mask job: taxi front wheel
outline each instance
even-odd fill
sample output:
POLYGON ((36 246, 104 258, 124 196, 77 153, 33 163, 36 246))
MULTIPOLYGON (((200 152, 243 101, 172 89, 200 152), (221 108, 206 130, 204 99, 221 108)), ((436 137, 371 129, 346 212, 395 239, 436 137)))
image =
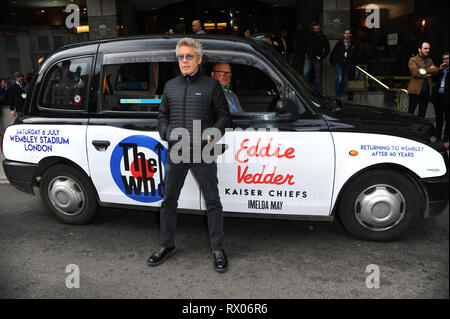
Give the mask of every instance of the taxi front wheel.
POLYGON ((71 166, 67 165, 55 165, 45 171, 41 178, 40 185, 40 195, 43 201, 56 217, 61 222, 69 224, 83 224, 87 223, 93 218, 98 207, 95 191, 90 180, 83 174, 71 166))
POLYGON ((420 217, 421 195, 414 182, 407 176, 396 171, 380 169, 364 173, 355 178, 347 188, 345 189, 339 204, 339 220, 347 231, 354 236, 363 240, 386 241, 391 240, 405 233, 420 217))

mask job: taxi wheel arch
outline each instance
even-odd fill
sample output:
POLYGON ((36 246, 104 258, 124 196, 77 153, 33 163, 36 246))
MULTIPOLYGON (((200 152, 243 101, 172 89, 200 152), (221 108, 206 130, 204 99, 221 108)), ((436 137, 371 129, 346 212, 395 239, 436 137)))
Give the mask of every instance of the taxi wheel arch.
POLYGON ((44 169, 41 174, 41 178, 39 182, 40 191, 40 195, 44 203, 60 222, 68 224, 74 224, 78 225, 88 223, 94 216, 98 208, 98 204, 96 191, 89 177, 81 170, 72 165, 65 163, 58 162, 44 169))
POLYGON ((340 197, 338 205, 338 216, 341 223, 348 232, 357 238, 365 240, 384 241, 395 239, 407 231, 420 218, 423 205, 424 194, 421 188, 413 176, 396 168, 379 167, 361 173, 354 177, 345 187, 340 197))

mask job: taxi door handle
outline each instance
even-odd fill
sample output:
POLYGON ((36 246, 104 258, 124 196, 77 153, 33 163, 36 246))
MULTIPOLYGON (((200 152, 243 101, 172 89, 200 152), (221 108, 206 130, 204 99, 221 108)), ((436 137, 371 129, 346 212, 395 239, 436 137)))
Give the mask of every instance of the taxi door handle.
POLYGON ((99 140, 93 140, 92 143, 97 150, 100 151, 106 151, 109 146, 110 146, 110 142, 109 141, 99 140))

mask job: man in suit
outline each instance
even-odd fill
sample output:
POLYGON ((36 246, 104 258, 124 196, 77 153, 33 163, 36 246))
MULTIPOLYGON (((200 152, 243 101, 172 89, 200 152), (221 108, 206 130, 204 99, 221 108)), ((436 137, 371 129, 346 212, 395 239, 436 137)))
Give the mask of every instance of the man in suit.
POLYGON ((211 76, 219 81, 221 85, 228 103, 230 113, 239 112, 244 112, 239 102, 237 95, 231 91, 230 87, 232 76, 232 70, 230 64, 223 62, 215 64, 212 73, 211 71, 211 76))
POLYGON ((22 115, 26 96, 25 93, 25 84, 23 80, 24 76, 22 72, 17 72, 14 74, 16 80, 9 91, 8 94, 9 101, 11 113, 14 116, 18 116, 22 115))

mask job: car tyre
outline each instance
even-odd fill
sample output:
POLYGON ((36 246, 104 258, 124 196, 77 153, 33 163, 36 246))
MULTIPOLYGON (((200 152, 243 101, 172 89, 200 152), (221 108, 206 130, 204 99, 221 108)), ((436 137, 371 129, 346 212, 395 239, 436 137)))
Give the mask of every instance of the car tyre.
POLYGON ((345 189, 340 201, 338 213, 339 219, 344 228, 351 234, 357 238, 365 240, 382 241, 388 241, 396 238, 403 234, 420 219, 421 201, 423 197, 413 180, 404 174, 391 170, 374 170, 362 174, 355 178, 345 189))
POLYGON ((89 178, 84 174, 72 166, 59 164, 47 169, 40 179, 40 195, 43 201, 49 209, 57 218, 60 222, 68 224, 86 224, 93 218, 98 208, 98 204, 95 190, 89 178))

